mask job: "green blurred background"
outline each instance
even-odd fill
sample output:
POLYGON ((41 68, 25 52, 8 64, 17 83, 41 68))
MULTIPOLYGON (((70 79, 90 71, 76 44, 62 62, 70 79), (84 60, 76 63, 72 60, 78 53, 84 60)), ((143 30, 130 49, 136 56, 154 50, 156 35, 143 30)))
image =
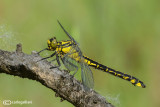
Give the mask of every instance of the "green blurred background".
MULTIPOLYGON (((160 85, 159 81, 160 69, 160 16, 160 1, 156 0, 100 0, 79 0, 81 1, 73 0, 0 0, 0 49, 14 51, 17 43, 22 43, 24 52, 29 54, 34 50, 38 51, 45 48, 47 46, 46 42, 50 37, 56 36, 58 40, 64 40, 68 39, 58 24, 56 19, 58 19, 71 35, 79 42, 81 49, 85 55, 97 61, 115 69, 133 75, 143 81, 148 86, 144 89, 140 87, 135 87, 130 83, 126 81, 97 70, 92 69, 94 75, 95 85, 95 90, 103 96, 114 105, 117 107, 160 107, 160 85)), ((4 74, 0 74, 0 107, 3 107, 2 101, 8 99, 13 101, 18 100, 25 100, 32 101, 32 104, 22 106, 41 107, 70 107, 74 106, 66 101, 60 102, 60 98, 56 98, 54 92, 37 82, 27 79, 11 76, 4 74)), ((21 106, 19 105, 11 105, 14 107, 21 106)))

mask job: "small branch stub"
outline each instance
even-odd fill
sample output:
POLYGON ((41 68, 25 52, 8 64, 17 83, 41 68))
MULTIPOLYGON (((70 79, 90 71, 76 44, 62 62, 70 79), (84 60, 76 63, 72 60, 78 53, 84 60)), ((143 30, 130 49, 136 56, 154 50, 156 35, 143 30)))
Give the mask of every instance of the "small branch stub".
POLYGON ((20 43, 16 45, 16 53, 22 53, 22 44, 20 43))

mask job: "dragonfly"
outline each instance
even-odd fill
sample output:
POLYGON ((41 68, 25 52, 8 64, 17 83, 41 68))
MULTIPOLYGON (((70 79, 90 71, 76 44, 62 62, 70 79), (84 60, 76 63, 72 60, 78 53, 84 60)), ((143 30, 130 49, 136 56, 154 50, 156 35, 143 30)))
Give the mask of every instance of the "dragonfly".
POLYGON ((135 86, 136 86, 144 88, 146 87, 144 83, 137 78, 133 76, 123 73, 119 71, 117 71, 109 67, 99 63, 84 55, 83 54, 80 48, 79 49, 79 44, 75 40, 64 28, 60 22, 58 20, 58 23, 65 33, 69 38, 69 40, 61 41, 57 41, 56 37, 54 37, 52 38, 47 41, 48 47, 38 52, 38 54, 42 52, 43 51, 47 50, 49 51, 53 51, 53 55, 52 53, 50 56, 40 59, 43 60, 50 58, 54 56, 56 56, 56 59, 53 59, 57 61, 58 65, 58 66, 51 67, 51 69, 56 68, 61 66, 60 60, 60 58, 66 68, 70 71, 74 71, 73 76, 76 74, 79 69, 80 69, 81 73, 81 76, 82 82, 85 86, 89 88, 93 88, 94 86, 94 81, 92 72, 90 68, 91 67, 93 67, 94 68, 110 74, 114 76, 118 77, 124 80, 126 80, 133 84, 135 86))

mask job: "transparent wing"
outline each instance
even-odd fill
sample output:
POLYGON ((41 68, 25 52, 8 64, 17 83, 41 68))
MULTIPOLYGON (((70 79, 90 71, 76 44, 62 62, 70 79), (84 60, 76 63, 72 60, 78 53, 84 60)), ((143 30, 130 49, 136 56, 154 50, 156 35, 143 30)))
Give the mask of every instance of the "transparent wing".
POLYGON ((94 86, 94 81, 92 72, 88 65, 84 62, 82 63, 81 64, 81 73, 82 83, 86 86, 90 88, 93 88, 94 86))
POLYGON ((76 47, 76 45, 73 45, 70 51, 71 52, 69 52, 63 56, 61 57, 62 61, 66 68, 70 71, 74 71, 75 73, 78 71, 80 64, 74 59, 78 56, 75 56, 75 52, 76 54, 77 52, 74 47, 76 47))
POLYGON ((79 70, 75 68, 80 66, 81 68, 81 73, 82 83, 86 86, 90 88, 93 88, 94 86, 94 82, 93 75, 91 70, 87 64, 84 60, 84 57, 83 59, 82 54, 78 46, 77 45, 73 45, 71 51, 64 56, 64 64, 69 70, 77 72, 75 71, 77 71, 79 70), (78 62, 75 60, 76 58, 79 59, 79 62, 78 62), (76 52, 78 55, 75 55, 76 52), (75 66, 77 67, 74 67, 75 66))
POLYGON ((63 57, 62 60, 63 63, 68 70, 71 71, 77 72, 78 70, 78 64, 79 66, 78 62, 77 62, 72 58, 67 55, 63 57))
POLYGON ((78 44, 74 39, 64 28, 58 20, 58 22, 59 24, 68 37, 74 42, 72 45, 72 49, 69 51, 71 52, 69 52, 62 57, 62 60, 67 69, 71 71, 75 71, 74 75, 78 70, 78 66, 80 63, 81 69, 81 73, 82 83, 86 86, 90 88, 93 88, 94 84, 93 76, 92 72, 89 67, 85 62, 81 51, 79 47, 78 48, 78 44))
POLYGON ((68 37, 78 45, 78 44, 74 39, 64 28, 61 23, 57 20, 59 24, 68 37))

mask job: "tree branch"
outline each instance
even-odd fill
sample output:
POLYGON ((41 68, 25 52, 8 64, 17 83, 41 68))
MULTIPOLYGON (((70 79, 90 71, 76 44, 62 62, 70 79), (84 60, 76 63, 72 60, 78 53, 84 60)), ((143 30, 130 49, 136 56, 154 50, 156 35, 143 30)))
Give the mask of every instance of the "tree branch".
POLYGON ((57 68, 53 69, 50 69, 51 66, 55 66, 53 64, 45 60, 36 62, 42 58, 35 52, 32 52, 31 56, 22 52, 22 48, 21 44, 18 44, 17 47, 16 52, 10 52, 2 50, 0 50, 0 73, 5 73, 11 75, 18 76, 22 78, 26 78, 38 81, 39 82, 45 86, 51 89, 56 92, 56 96, 58 96, 62 98, 64 100, 66 100, 73 104, 74 106, 79 107, 113 107, 113 105, 112 105, 106 101, 104 97, 100 96, 98 93, 91 89, 85 90, 84 91, 84 86, 78 81, 70 75, 69 74, 67 71, 61 70, 57 68))

